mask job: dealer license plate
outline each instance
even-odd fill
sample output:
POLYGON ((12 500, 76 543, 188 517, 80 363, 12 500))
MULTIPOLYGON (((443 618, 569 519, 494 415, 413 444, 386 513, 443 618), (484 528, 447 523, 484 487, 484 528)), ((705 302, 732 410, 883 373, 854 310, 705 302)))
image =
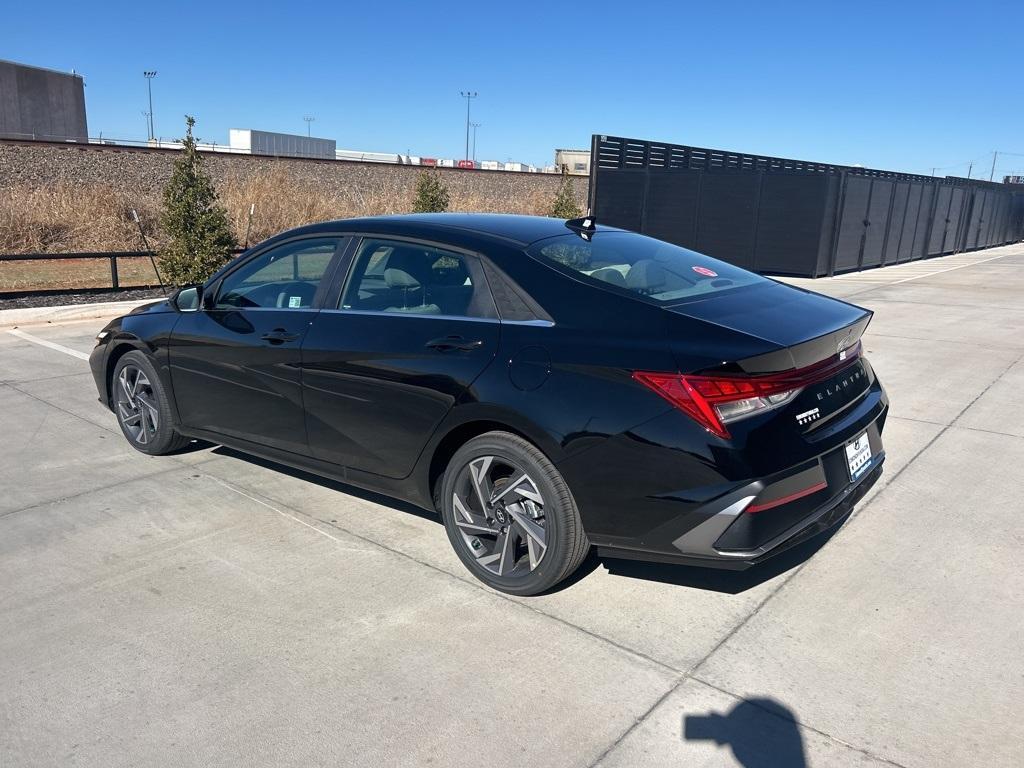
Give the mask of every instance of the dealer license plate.
POLYGON ((853 441, 846 444, 845 448, 851 480, 855 481, 867 470, 871 462, 871 449, 866 431, 853 441))

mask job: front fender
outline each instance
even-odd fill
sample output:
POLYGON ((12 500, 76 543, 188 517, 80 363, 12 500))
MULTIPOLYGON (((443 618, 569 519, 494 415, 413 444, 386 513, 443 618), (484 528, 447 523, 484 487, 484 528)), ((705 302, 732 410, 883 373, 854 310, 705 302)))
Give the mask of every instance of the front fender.
POLYGON ((178 423, 178 413, 170 374, 168 354, 168 341, 179 316, 177 312, 144 312, 128 314, 113 321, 104 329, 110 334, 103 343, 97 346, 90 357, 90 363, 101 401, 109 410, 114 408, 111 400, 110 381, 114 368, 121 357, 129 351, 139 351, 146 355, 154 367, 168 397, 175 423, 178 423))

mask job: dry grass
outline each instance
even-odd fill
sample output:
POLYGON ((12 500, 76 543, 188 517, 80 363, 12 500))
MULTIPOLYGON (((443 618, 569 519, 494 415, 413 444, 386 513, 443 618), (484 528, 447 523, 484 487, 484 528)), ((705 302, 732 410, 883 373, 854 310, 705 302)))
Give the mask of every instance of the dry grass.
POLYGON ((546 215, 551 208, 553 195, 540 190, 533 190, 529 193, 517 199, 490 197, 485 198, 462 190, 451 190, 450 210, 464 212, 508 213, 519 214, 546 215))
POLYGON ((341 218, 402 212, 410 209, 412 201, 393 191, 350 189, 345 195, 322 191, 312 184, 297 179, 284 169, 273 169, 259 174, 229 178, 218 186, 218 192, 240 243, 244 242, 250 205, 256 205, 248 240, 250 244, 263 240, 284 230, 310 223, 341 218))
POLYGON ((141 250, 142 245, 138 229, 130 213, 132 206, 136 207, 147 229, 147 236, 158 237, 156 226, 157 208, 155 201, 133 197, 130 193, 107 186, 83 186, 60 182, 36 188, 14 187, 0 190, 0 253, 12 253, 131 250, 141 250))
MULTIPOLYGON (((159 226, 160 197, 130 189, 99 185, 73 184, 65 181, 37 187, 15 186, 0 190, 0 253, 45 253, 135 251, 144 249, 137 226, 131 216, 131 208, 137 208, 151 246, 158 249, 163 239, 159 226)), ((218 191, 240 245, 245 241, 249 207, 256 204, 248 244, 256 243, 291 227, 332 219, 412 211, 412 174, 396 176, 393 182, 370 188, 360 184, 333 191, 296 177, 283 168, 271 168, 256 175, 232 176, 218 183, 218 191)), ((107 285, 110 277, 107 260, 41 262, 0 262, 0 291, 107 285)), ((485 197, 458 184, 450 185, 451 211, 466 211, 547 214, 554 195, 538 189, 513 199, 496 193, 485 197)), ((148 262, 124 260, 123 283, 150 282, 148 262)))
MULTIPOLYGON (((218 190, 240 243, 244 241, 249 207, 256 204, 248 242, 254 243, 287 229, 315 222, 341 218, 402 213, 412 211, 413 197, 412 185, 404 186, 397 183, 370 189, 353 186, 338 192, 326 191, 313 184, 297 179, 284 169, 272 169, 258 175, 230 178, 218 186, 218 190)), ((519 199, 487 197, 458 188, 451 188, 451 211, 544 214, 551 208, 552 195, 537 189, 519 199)))
MULTIPOLYGON (((142 243, 130 208, 137 208, 152 246, 158 247, 162 238, 159 226, 160 199, 133 190, 59 182, 39 187, 16 186, 0 190, 0 253, 141 250, 142 243)), ((218 184, 218 192, 240 243, 245 239, 249 207, 256 204, 248 242, 255 243, 291 227, 330 219, 406 212, 412 209, 412 185, 397 183, 370 189, 353 186, 340 191, 325 190, 312 183, 296 178, 285 169, 271 169, 256 175, 230 177, 218 184)), ((471 211, 544 214, 551 206, 551 195, 538 189, 512 200, 498 195, 485 196, 454 186, 450 189, 452 211, 471 211)))

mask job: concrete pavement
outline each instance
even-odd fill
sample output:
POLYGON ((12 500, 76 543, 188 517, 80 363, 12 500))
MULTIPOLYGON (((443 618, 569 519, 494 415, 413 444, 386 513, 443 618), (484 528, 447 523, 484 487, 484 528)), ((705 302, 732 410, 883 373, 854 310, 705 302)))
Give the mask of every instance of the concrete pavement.
POLYGON ((886 474, 842 530, 760 570, 737 574, 592 559, 574 584, 542 598, 514 599, 488 591, 463 571, 436 518, 379 497, 211 447, 168 458, 147 458, 127 447, 112 416, 98 405, 86 364, 70 352, 87 353, 100 321, 25 326, 0 338, 0 765, 717 766, 1016 766, 1024 763, 1024 604, 1019 552, 1024 536, 1024 414, 1018 396, 1024 378, 1024 246, 1009 247, 818 281, 790 281, 870 307, 877 313, 865 339, 868 354, 891 394, 886 474))

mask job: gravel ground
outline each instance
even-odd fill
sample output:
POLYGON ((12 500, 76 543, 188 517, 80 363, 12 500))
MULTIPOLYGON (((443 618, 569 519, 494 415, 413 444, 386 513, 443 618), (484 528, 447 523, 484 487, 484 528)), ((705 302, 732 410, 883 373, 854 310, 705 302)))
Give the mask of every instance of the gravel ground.
POLYGON ((60 306, 115 301, 126 301, 150 298, 161 298, 164 294, 160 288, 153 289, 129 289, 121 290, 62 293, 42 295, 10 296, 0 295, 0 310, 5 309, 60 306))

